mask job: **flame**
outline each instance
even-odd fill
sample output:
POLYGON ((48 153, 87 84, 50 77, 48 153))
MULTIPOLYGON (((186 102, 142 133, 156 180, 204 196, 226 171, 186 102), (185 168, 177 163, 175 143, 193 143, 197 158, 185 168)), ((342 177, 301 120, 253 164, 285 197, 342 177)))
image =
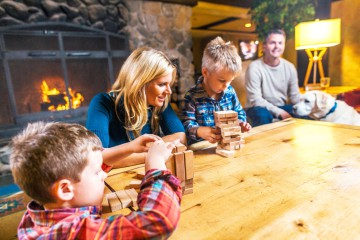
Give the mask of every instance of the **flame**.
MULTIPOLYGON (((48 107, 48 110, 53 111, 59 111, 66 110, 70 109, 70 102, 69 97, 68 97, 66 92, 61 93, 60 91, 55 88, 51 89, 49 89, 48 85, 44 79, 42 82, 41 88, 42 96, 42 102, 44 103, 53 104, 48 107), (51 96, 58 96, 59 99, 61 99, 61 95, 63 95, 63 100, 67 103, 63 104, 52 103, 50 99, 51 96), (57 106, 54 105, 56 104, 57 106)), ((81 106, 81 104, 84 100, 84 98, 82 94, 78 92, 74 91, 70 88, 68 88, 68 91, 71 97, 71 104, 73 109, 75 109, 81 106)))

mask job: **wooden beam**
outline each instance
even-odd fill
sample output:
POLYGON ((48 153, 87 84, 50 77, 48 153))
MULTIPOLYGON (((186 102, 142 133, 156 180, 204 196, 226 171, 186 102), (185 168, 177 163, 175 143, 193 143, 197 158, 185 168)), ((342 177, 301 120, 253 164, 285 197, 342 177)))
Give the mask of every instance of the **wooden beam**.
POLYGON ((159 2, 168 3, 184 5, 189 6, 196 6, 198 1, 196 0, 142 0, 145 1, 150 1, 159 2))
POLYGON ((200 1, 214 3, 219 4, 233 6, 245 8, 250 8, 252 0, 243 0, 239 1, 229 0, 202 0, 200 1))

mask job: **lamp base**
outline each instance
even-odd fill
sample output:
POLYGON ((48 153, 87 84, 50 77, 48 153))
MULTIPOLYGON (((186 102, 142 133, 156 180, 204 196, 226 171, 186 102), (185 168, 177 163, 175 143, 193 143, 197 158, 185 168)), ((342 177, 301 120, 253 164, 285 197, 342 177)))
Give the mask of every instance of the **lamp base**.
POLYGON ((324 90, 327 89, 319 84, 306 84, 304 87, 305 91, 318 90, 324 90))

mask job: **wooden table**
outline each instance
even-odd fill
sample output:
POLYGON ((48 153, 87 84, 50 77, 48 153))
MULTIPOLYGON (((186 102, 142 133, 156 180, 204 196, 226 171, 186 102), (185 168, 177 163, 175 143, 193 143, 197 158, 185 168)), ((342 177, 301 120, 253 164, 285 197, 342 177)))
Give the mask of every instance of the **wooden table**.
MULTIPOLYGON (((227 158, 216 155, 214 147, 195 151, 195 160, 194 193, 183 197, 181 205, 181 217, 178 227, 170 239, 342 239, 360 239, 360 127, 305 120, 289 119, 282 121, 254 128, 246 138, 245 147, 235 152, 235 157, 227 158)), ((114 189, 118 190, 125 186, 136 173, 133 173, 144 166, 140 165, 123 169, 118 169, 111 173, 107 181, 114 189)), ((105 217, 113 213, 104 213, 105 217)))

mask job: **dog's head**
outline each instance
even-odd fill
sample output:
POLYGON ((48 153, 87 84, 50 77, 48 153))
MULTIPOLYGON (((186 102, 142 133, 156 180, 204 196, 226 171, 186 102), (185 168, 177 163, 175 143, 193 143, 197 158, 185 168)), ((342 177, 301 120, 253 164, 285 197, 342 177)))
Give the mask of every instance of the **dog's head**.
POLYGON ((302 97, 298 103, 293 106, 293 111, 296 115, 303 116, 308 116, 311 118, 316 119, 320 119, 324 117, 331 109, 334 105, 335 101, 335 98, 325 92, 314 90, 315 91, 310 91, 305 93, 302 97))

